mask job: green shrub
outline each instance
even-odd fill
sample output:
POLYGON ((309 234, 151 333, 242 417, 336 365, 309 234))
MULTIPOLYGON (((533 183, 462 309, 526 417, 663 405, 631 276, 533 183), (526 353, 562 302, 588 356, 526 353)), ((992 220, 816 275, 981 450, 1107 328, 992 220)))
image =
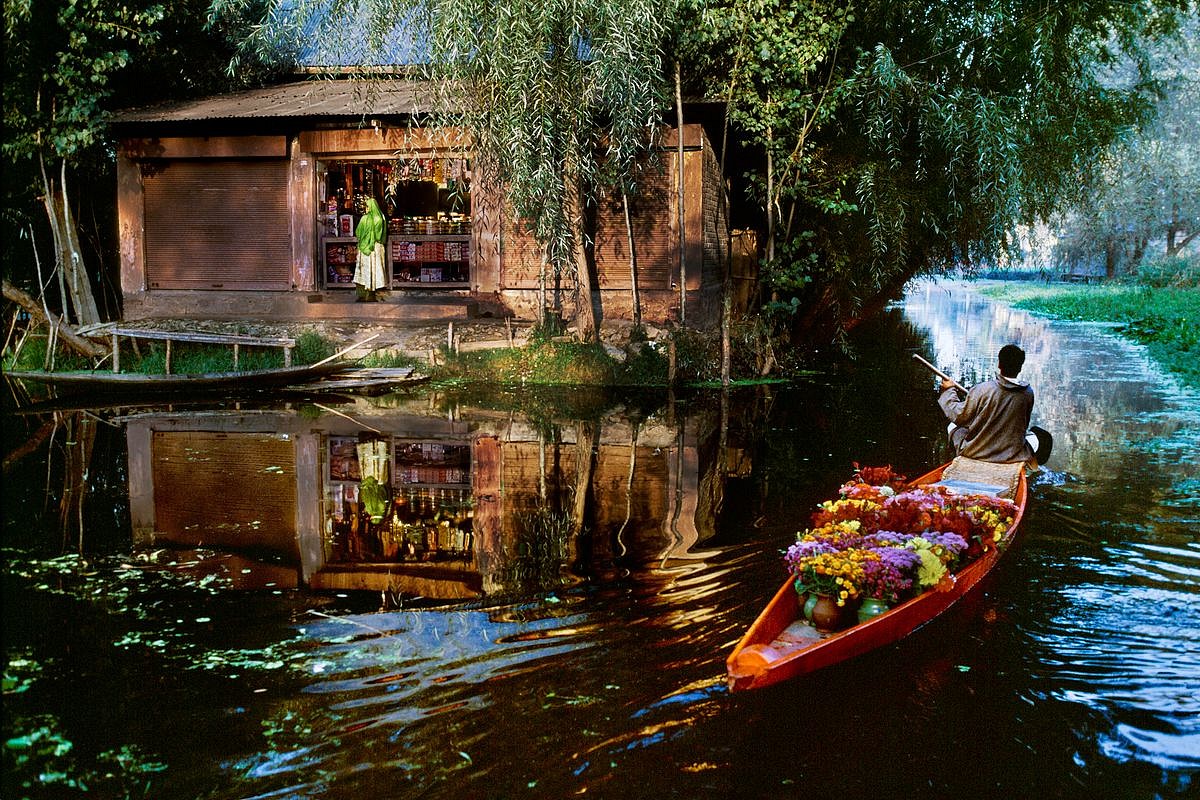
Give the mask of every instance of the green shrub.
POLYGON ((1178 288, 1200 288, 1200 257, 1176 255, 1172 257, 1163 257, 1142 263, 1128 281, 1137 284, 1157 288, 1173 287, 1178 288))
POLYGON ((307 330, 300 333, 296 338, 296 343, 293 353, 293 363, 300 365, 314 364, 330 357, 338 350, 335 343, 312 330, 307 330))

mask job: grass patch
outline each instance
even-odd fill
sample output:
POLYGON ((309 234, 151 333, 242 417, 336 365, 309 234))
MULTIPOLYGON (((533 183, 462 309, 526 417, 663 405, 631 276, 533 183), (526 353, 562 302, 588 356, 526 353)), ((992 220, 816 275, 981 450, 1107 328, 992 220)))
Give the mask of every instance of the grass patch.
POLYGON ((293 350, 293 363, 300 365, 313 364, 324 360, 334 355, 337 351, 336 343, 311 330, 307 330, 300 333, 295 340, 296 344, 293 350))
POLYGON ((383 350, 370 353, 358 362, 362 367, 375 368, 397 368, 408 367, 425 369, 425 362, 401 352, 383 350))
MULTIPOLYGON (((172 343, 171 374, 190 374, 230 372, 235 370, 232 347, 221 345, 182 343, 172 343)), ((166 365, 166 350, 165 343, 154 341, 149 346, 141 344, 142 358, 122 353, 122 367, 129 367, 123 371, 147 374, 164 374, 166 365)), ((284 367, 283 352, 277 348, 243 348, 239 349, 237 371, 249 371, 284 367)))
POLYGON ((527 346, 522 348, 509 348, 454 354, 449 354, 445 364, 436 368, 431 376, 436 380, 472 380, 507 385, 610 385, 616 372, 616 362, 608 356, 600 345, 540 340, 532 340, 527 346))
MULTIPOLYGON (((18 351, 8 350, 3 354, 3 371, 39 371, 45 369, 48 363, 47 357, 48 341, 46 335, 32 335, 25 339, 18 351)), ((86 370, 91 368, 91 364, 86 358, 59 346, 55 355, 53 366, 55 371, 78 370, 86 370)))
POLYGON ((1200 289, 1145 286, 1043 286, 1006 284, 1002 286, 982 287, 981 293, 1020 308, 1064 319, 1118 323, 1123 335, 1146 346, 1148 354, 1158 363, 1181 378, 1184 383, 1194 388, 1200 388, 1200 289))

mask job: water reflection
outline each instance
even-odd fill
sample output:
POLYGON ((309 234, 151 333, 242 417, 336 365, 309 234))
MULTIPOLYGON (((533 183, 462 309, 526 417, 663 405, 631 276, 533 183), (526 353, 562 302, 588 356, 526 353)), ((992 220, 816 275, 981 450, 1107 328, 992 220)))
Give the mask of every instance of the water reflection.
MULTIPOLYGON (((1094 709, 1113 721, 1099 732, 1099 753, 1119 761, 1146 759, 1167 769, 1200 765, 1200 570, 1195 492, 1200 474, 1200 401, 1147 359, 1143 352, 1102 325, 1048 321, 1028 313, 999 307, 953 284, 926 284, 909 295, 902 308, 915 327, 927 330, 939 363, 960 371, 972 381, 987 377, 999 346, 1013 340, 1029 352, 1023 375, 1037 390, 1035 421, 1056 434, 1051 470, 1037 482, 1032 559, 1025 562, 1030 592, 1019 599, 1030 613, 1024 627, 1038 645, 1030 669, 1039 695, 1094 709)), ((1081 751, 1079 761, 1094 760, 1081 751)))
MULTIPOLYGON (((1200 769, 1200 553, 1196 541, 1200 405, 1126 344, 1097 327, 1051 322, 990 304, 956 286, 923 286, 854 342, 855 356, 800 384, 749 391, 584 402, 560 392, 553 403, 530 392, 398 396, 338 404, 166 409, 110 416, 26 417, 4 427, 10 453, 47 431, 6 479, 6 535, 56 559, 14 558, 5 572, 6 641, 12 665, 36 661, 43 671, 26 691, 5 695, 9 739, 49 726, 73 743, 70 765, 48 760, 32 776, 64 773, 90 778, 91 796, 117 796, 134 784, 156 797, 795 797, 1189 797, 1200 769), (1038 392, 1035 420, 1057 436, 1054 460, 1034 484, 1025 542, 999 570, 990 594, 885 651, 764 692, 730 695, 723 689, 723 659, 781 581, 780 553, 856 461, 915 472, 942 459, 947 447, 929 376, 907 356, 917 350, 968 383, 988 376, 1000 344, 1016 340, 1031 353, 1025 372, 1038 392), (362 489, 367 457, 388 501, 373 522, 362 489), (170 768, 131 776, 103 758, 117 750, 170 768), (65 500, 71 537, 59 537, 59 499, 65 500), (49 513, 40 517, 48 474, 54 476, 49 513)), ((42 794, 5 782, 3 795, 61 797, 52 785, 42 794)))
MULTIPOLYGON (((394 598, 463 599, 536 591, 560 585, 568 567, 578 576, 610 574, 644 564, 696 560, 696 546, 713 535, 724 476, 718 468, 716 419, 708 411, 630 418, 622 408, 589 423, 566 420, 537 424, 522 415, 457 405, 448 417, 445 398, 434 395, 395 408, 369 399, 299 415, 287 410, 146 412, 124 417, 129 456, 130 509, 135 543, 144 549, 171 548, 173 560, 189 560, 200 573, 223 572, 237 588, 302 587, 315 590, 370 591, 394 598)), ((749 455, 739 450, 732 459, 743 474, 749 469, 749 455)))

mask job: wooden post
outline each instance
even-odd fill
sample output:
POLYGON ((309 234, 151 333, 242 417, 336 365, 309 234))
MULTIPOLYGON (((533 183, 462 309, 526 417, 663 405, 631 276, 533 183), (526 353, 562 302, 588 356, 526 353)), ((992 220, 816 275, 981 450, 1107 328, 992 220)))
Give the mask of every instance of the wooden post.
POLYGON ((293 348, 289 346, 284 346, 284 353, 285 367, 289 367, 292 366, 292 350, 293 348))
POLYGON ((447 347, 450 352, 454 350, 454 322, 448 322, 447 341, 447 347))
POLYGON ((686 236, 684 170, 684 147, 683 112, 680 63, 676 59, 675 66, 675 85, 677 152, 676 156, 677 212, 679 260, 680 326, 686 325, 687 277, 686 270, 686 236))
POLYGON ((239 365, 239 346, 236 342, 233 346, 233 369, 236 371, 239 365))
POLYGON ((119 353, 119 337, 115 332, 112 336, 112 370, 115 374, 120 372, 119 353))
POLYGON ((172 341, 168 339, 166 340, 165 363, 165 374, 171 374, 172 348, 172 341))

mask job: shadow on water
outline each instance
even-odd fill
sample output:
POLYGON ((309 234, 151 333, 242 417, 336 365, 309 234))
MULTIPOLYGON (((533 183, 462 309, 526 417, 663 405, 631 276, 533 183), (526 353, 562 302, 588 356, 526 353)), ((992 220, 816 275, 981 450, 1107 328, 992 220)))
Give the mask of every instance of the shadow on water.
POLYGON ((1200 765, 1197 504, 1197 400, 1172 387, 1135 349, 1092 327, 1052 323, 988 303, 956 286, 922 286, 855 341, 853 354, 804 384, 717 394, 424 393, 355 400, 10 415, 5 426, 5 505, 5 796, 196 797, 605 797, 976 796, 1112 797, 1188 795, 1200 765), (783 578, 780 553, 859 461, 917 473, 946 455, 931 379, 907 355, 917 351, 969 382, 988 377, 997 348, 1016 340, 1030 353, 1025 374, 1039 392, 1034 421, 1056 433, 1055 462, 1035 480, 1025 543, 985 595, 895 646, 776 688, 731 696, 723 686, 724 658, 783 578))

